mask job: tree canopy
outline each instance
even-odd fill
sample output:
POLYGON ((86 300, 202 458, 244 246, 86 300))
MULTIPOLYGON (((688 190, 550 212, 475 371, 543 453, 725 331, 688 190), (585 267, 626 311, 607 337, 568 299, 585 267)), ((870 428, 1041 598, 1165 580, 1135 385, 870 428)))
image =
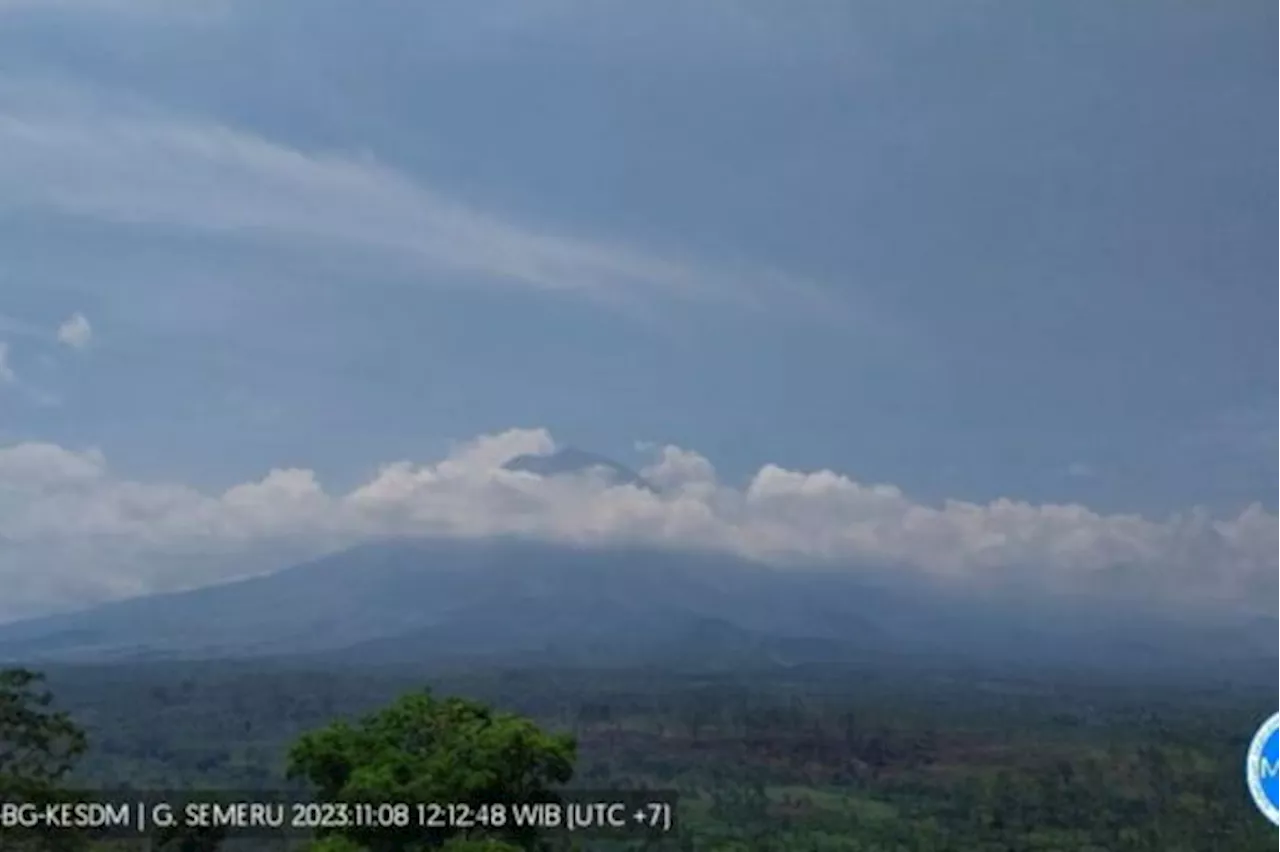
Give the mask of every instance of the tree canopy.
POLYGON ((39 798, 49 795, 72 769, 86 747, 86 736, 66 713, 52 708, 52 696, 40 674, 24 669, 0 669, 0 793, 25 798, 39 798))
MULTIPOLYGON (((494 803, 511 804, 555 799, 557 787, 571 779, 576 748, 571 736, 547 734, 526 718, 495 711, 481 703, 454 697, 439 699, 427 691, 408 694, 388 707, 353 724, 339 722, 302 736, 289 754, 289 776, 308 780, 322 801, 465 804, 477 807, 494 803)), ((424 830, 415 824, 400 831, 344 829, 334 831, 316 847, 325 852, 354 849, 382 852, 444 848, 457 852, 501 852, 508 848, 536 849, 540 841, 535 832, 514 826, 509 818, 470 828, 443 827, 424 830)))
MULTIPOLYGON (((86 749, 86 735, 64 711, 54 709, 52 693, 46 687, 43 676, 26 669, 0 669, 0 798, 35 803, 49 803, 64 797, 62 783, 86 749)), ((81 847, 82 839, 70 833, 53 831, 40 835, 6 840, 6 849, 68 850, 81 847)))

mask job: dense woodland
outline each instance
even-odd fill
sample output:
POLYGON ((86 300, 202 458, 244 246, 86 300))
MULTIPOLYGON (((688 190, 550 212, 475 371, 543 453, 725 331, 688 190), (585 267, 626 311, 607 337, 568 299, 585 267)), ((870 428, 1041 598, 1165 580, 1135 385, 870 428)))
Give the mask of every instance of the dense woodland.
MULTIPOLYGON (((678 675, 659 671, 501 671, 443 674, 317 670, 262 664, 132 665, 51 670, 47 681, 60 706, 87 734, 87 746, 67 782, 116 789, 280 789, 307 733, 391 705, 398 697, 428 685, 435 695, 462 695, 535 721, 556 742, 574 742, 571 789, 669 788, 679 792, 679 832, 665 840, 622 846, 578 841, 581 849, 640 848, 686 850, 876 850, 880 852, 1068 852, 1246 852, 1273 848, 1277 834, 1250 804, 1240 770, 1249 735, 1274 703, 1274 691, 1224 683, 1126 685, 1083 678, 820 668, 678 675)), ((241 841, 234 848, 279 848, 282 844, 241 841)), ((165 848, 208 849, 190 842, 165 848)))

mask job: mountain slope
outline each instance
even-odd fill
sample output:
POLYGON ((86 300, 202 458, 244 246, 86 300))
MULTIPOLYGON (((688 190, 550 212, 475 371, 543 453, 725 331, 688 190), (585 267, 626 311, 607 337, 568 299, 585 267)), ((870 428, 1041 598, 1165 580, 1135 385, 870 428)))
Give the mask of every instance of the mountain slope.
POLYGON ((1060 601, 998 600, 948 592, 907 575, 854 570, 775 569, 730 556, 631 548, 581 548, 515 539, 458 540, 414 539, 371 543, 262 577, 176 594, 134 599, 71 614, 0 626, 0 659, 42 661, 173 659, 316 655, 349 662, 401 664, 470 659, 583 661, 593 664, 694 661, 790 663, 913 656, 942 660, 985 660, 1032 666, 1078 665, 1138 669, 1189 669, 1236 660, 1274 660, 1275 624, 1188 626, 1127 609, 1073 608, 1060 601))
POLYGON ((273 574, 191 591, 122 601, 83 612, 0 626, 0 653, 46 656, 111 656, 137 653, 206 656, 316 651, 453 624, 470 625, 477 637, 486 629, 516 642, 522 634, 599 630, 658 629, 665 620, 689 613, 728 618, 747 627, 774 631, 807 628, 814 619, 803 584, 798 584, 787 607, 778 608, 767 588, 777 580, 768 569, 724 557, 632 549, 580 549, 512 539, 487 540, 397 540, 367 544, 273 574), (638 614, 630 620, 607 616, 614 603, 638 614))

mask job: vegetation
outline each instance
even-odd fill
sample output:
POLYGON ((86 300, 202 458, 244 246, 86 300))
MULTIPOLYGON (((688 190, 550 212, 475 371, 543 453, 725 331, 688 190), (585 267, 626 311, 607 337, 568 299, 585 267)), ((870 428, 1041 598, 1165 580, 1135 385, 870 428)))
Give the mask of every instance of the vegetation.
MULTIPOLYGON (((307 778, 322 801, 371 802, 456 802, 482 806, 489 803, 513 804, 546 801, 554 797, 554 788, 569 781, 573 771, 574 743, 570 737, 547 735, 526 719, 494 711, 478 702, 457 698, 438 700, 428 693, 414 693, 353 726, 341 721, 302 737, 290 753, 289 776, 307 778)), ((423 833, 415 827, 384 829, 343 829, 332 834, 360 849, 414 852, 447 845, 451 849, 500 852, 503 847, 495 841, 461 837, 463 831, 449 826, 423 833)), ((538 839, 535 833, 506 821, 490 830, 521 848, 536 848, 538 839)))
MULTIPOLYGON (((532 671, 459 674, 432 677, 436 693, 422 693, 418 675, 298 671, 259 664, 56 670, 49 673, 62 708, 87 728, 92 745, 72 780, 104 787, 263 789, 304 782, 322 796, 487 798, 549 795, 573 780, 574 789, 661 787, 680 792, 679 829, 669 840, 628 846, 578 842, 581 849, 753 850, 891 852, 1239 852, 1272 848, 1276 834, 1248 801, 1240 766, 1249 735, 1274 699, 1273 691, 1228 684, 1136 686, 1085 679, 823 668, 685 675, 639 671, 532 671)), ((562 840, 490 831, 489 836, 378 837, 344 834, 318 838, 310 848, 327 852, 437 848, 471 852, 570 847, 562 840)), ((36 701, 40 714, 6 712, 4 734, 11 736, 15 719, 67 732, 68 719, 36 701)), ((210 852, 219 839, 178 837, 163 848, 210 852)), ((265 842, 239 848, 285 848, 265 842)))
MULTIPOLYGON (((0 801, 17 800, 43 804, 55 804, 64 794, 62 783, 86 748, 85 735, 66 713, 52 708, 53 696, 45 686, 41 675, 25 669, 0 670, 0 801)), ((29 834, 5 844, 6 849, 35 849, 66 850, 79 848, 81 840, 60 831, 29 834)))
POLYGON ((0 670, 0 790, 7 794, 38 798, 50 797, 86 749, 85 735, 65 711, 52 709, 53 697, 40 674, 24 669, 0 670))

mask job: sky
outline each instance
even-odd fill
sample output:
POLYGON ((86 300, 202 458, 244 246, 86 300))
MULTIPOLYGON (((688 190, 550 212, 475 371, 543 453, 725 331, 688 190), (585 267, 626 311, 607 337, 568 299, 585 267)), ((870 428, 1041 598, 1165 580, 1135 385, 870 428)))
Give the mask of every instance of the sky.
POLYGON ((1274 610, 1276 597, 1277 341, 1274 3, 1133 2, 697 2, 287 0, 0 0, 0 587, 0 620, 216 579, 384 532, 539 535, 699 544, 775 559, 885 560, 932 573, 1274 610), (670 484, 659 496, 579 477, 552 482, 500 469, 510 455, 570 445, 605 454, 670 484))

